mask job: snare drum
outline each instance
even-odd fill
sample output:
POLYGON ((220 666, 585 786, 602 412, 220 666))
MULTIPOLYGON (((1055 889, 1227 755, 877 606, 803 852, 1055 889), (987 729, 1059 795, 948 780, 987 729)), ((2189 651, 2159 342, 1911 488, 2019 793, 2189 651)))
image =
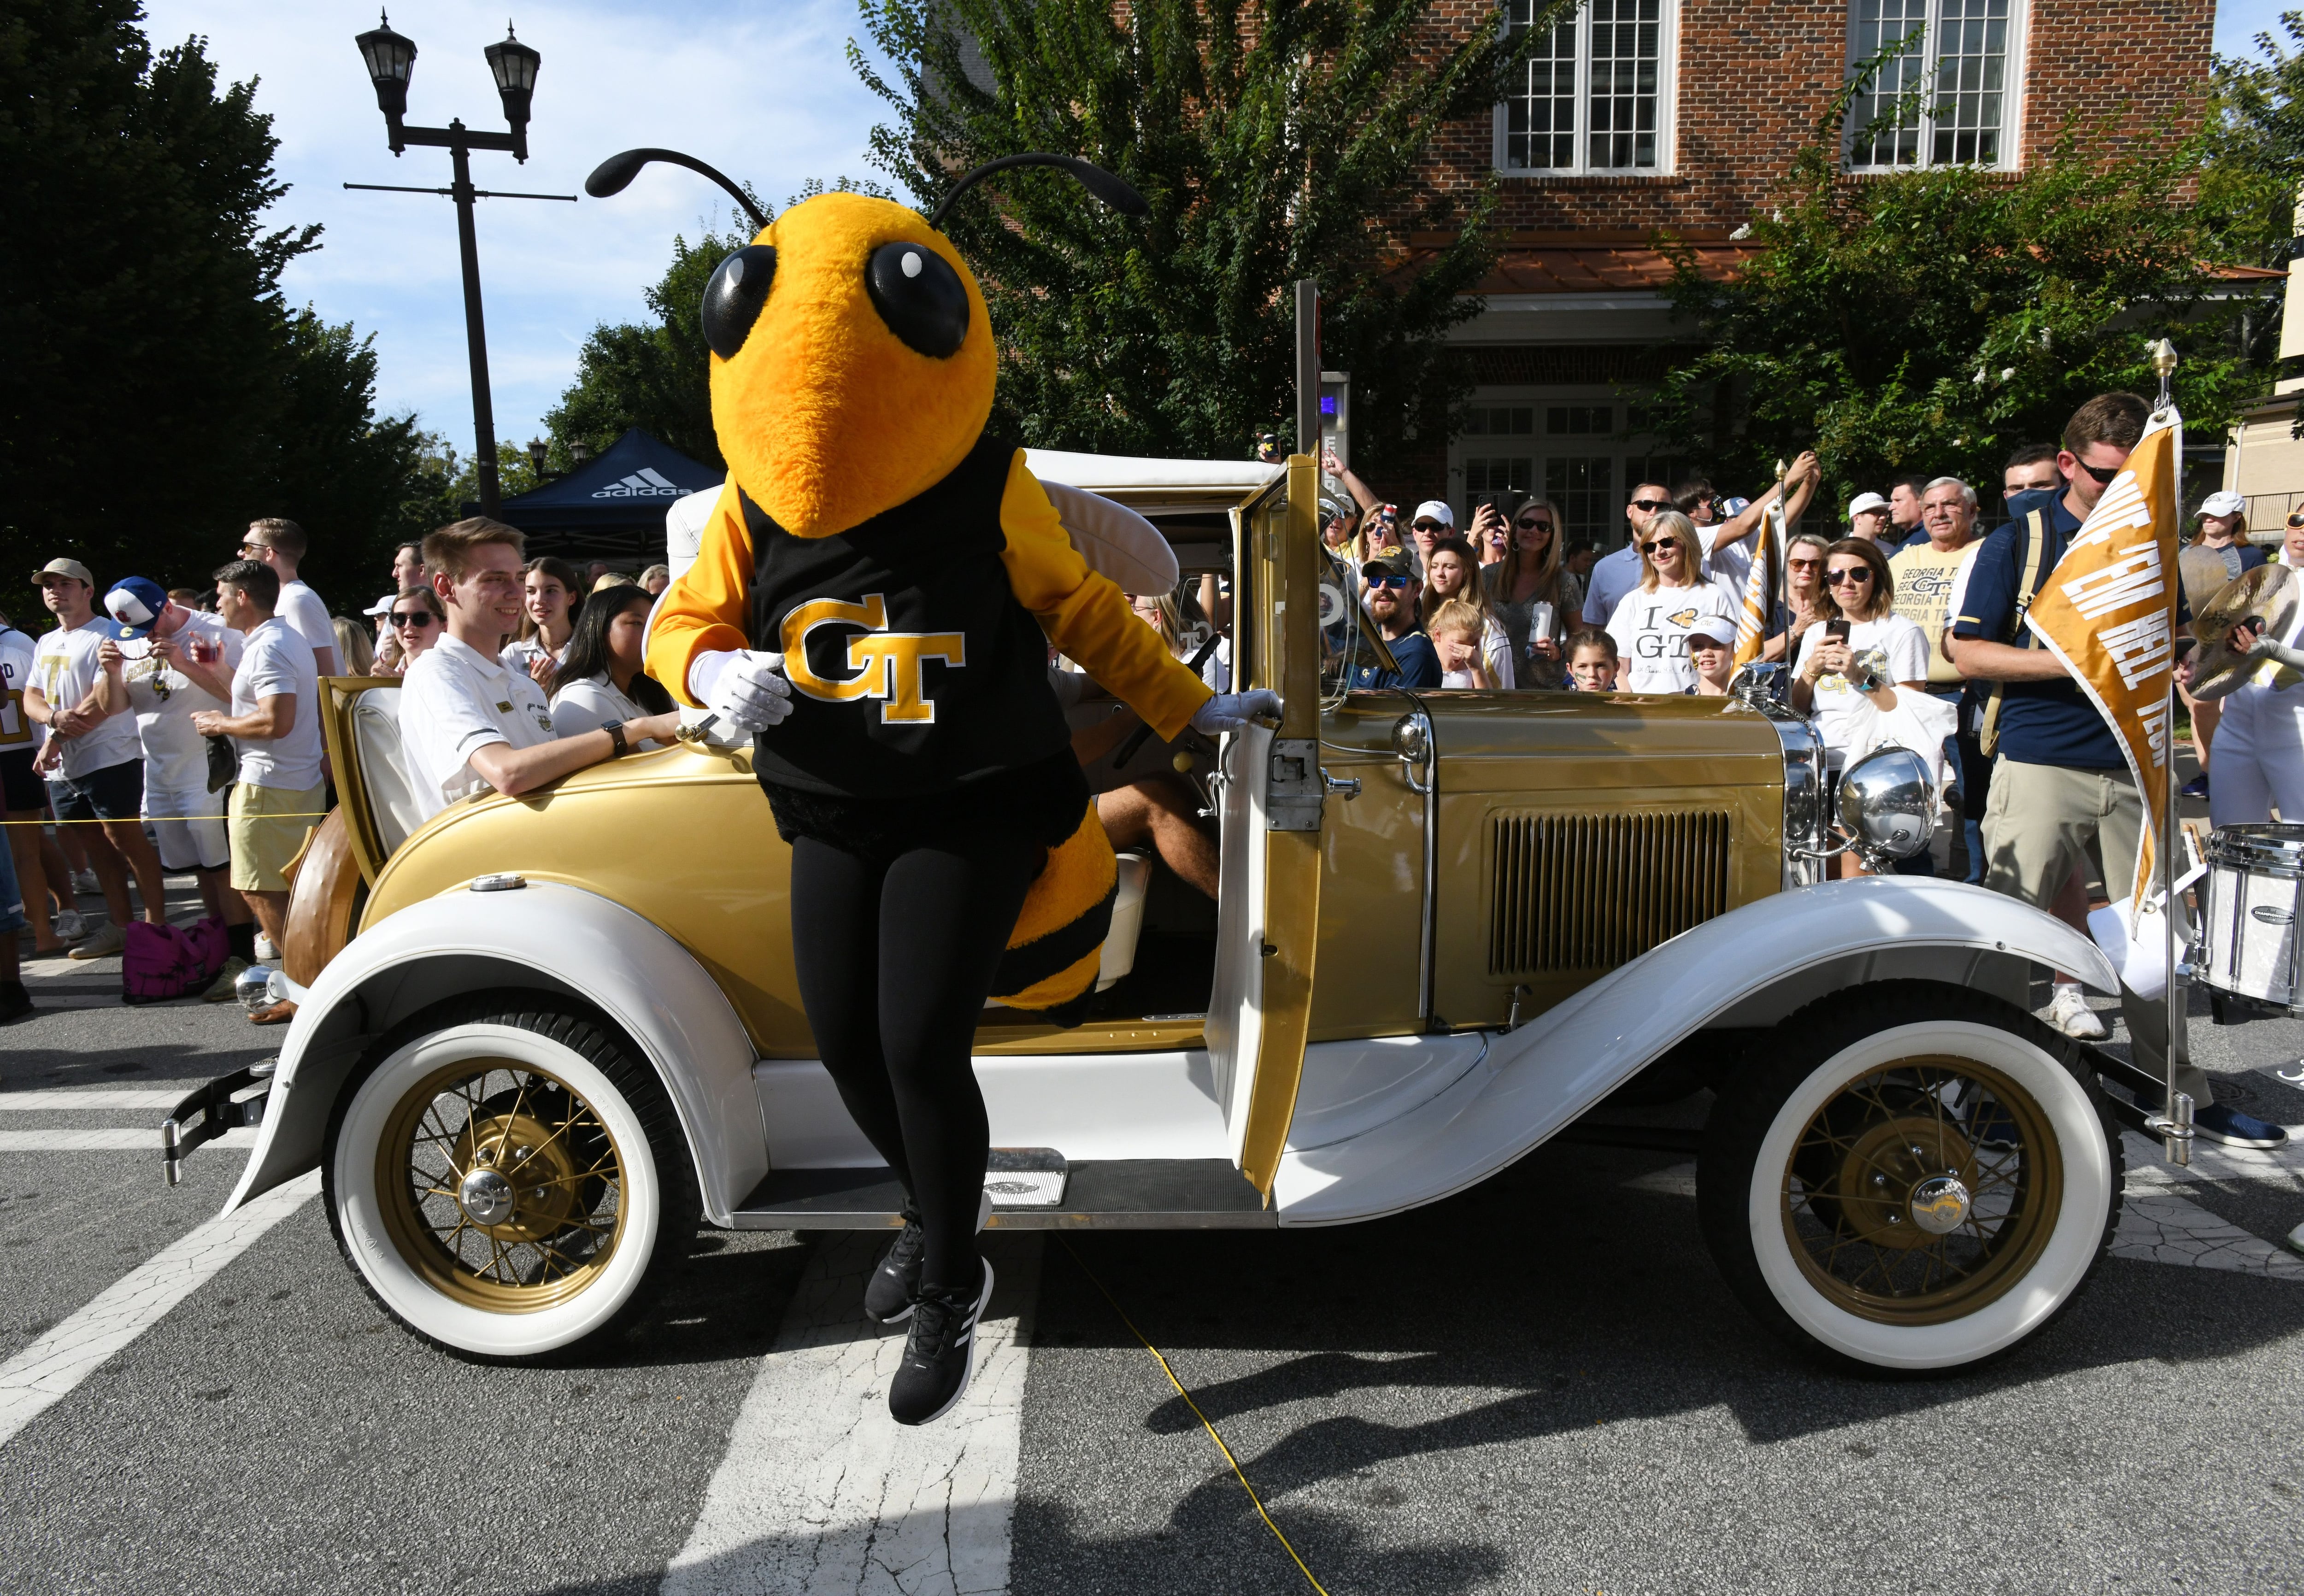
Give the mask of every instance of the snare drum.
POLYGON ((2202 944, 2197 968, 2200 980, 2217 992, 2258 1005, 2304 1016, 2304 965, 2300 965, 2299 918, 2304 916, 2304 824, 2232 825, 2214 831, 2207 846, 2202 944))

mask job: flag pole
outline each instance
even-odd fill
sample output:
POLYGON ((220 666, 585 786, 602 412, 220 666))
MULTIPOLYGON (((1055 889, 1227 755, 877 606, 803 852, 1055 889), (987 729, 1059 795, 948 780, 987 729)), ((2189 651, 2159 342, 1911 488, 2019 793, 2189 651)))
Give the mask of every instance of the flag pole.
MULTIPOLYGON (((2174 891, 2178 789, 2174 735, 2176 693, 2172 671, 2166 695, 2167 756, 2164 761, 2164 801, 2157 846, 2162 908, 2166 1014, 2164 1054, 2164 1152, 2170 1163, 2190 1166, 2195 1105, 2191 1096, 2176 1090, 2177 1056, 2186 1017, 2184 994, 2178 979, 2175 923, 2178 908, 2174 891)), ((2149 350, 2160 386, 2155 420, 2165 420, 2173 410, 2172 379, 2180 359, 2171 342, 2164 338, 2154 342, 2149 350)), ((2182 450, 2180 420, 2172 457, 2175 477, 2173 497, 2181 516, 2182 450)))

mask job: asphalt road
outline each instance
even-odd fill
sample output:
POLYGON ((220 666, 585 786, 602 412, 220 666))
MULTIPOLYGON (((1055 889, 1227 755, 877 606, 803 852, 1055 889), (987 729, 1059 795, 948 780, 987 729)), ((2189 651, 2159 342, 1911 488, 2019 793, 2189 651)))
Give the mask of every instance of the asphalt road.
MULTIPOLYGON (((2214 1268, 2115 1255, 2058 1326, 1984 1372, 1947 1380, 1868 1382, 1823 1371, 1770 1340, 1732 1300, 1700 1246, 1684 1172, 1669 1155, 1555 1146, 1455 1201, 1376 1224, 1322 1232, 995 1238, 1013 1364, 965 1470, 934 1461, 949 1431, 807 1431, 860 1390, 868 1409, 891 1341, 851 1317, 859 1238, 708 1233, 654 1323, 613 1347, 546 1368, 479 1368, 434 1353, 387 1323, 339 1259, 318 1201, 304 1203, 0 1444, 0 1591, 140 1592, 785 1591, 1287 1592, 1310 1589, 1117 1306, 1166 1355, 1311 1571, 1329 1592, 2304 1591, 2304 1262, 2264 1246, 2304 1220, 2304 1158, 2200 1169, 2182 1182, 2135 1160, 2130 1194, 2230 1224, 2214 1268), (997 1544, 960 1546, 968 1514, 948 1512, 941 1548, 904 1550, 887 1501, 951 1500, 967 1472, 999 1507, 997 1544), (826 1551, 821 1511, 771 1499, 830 1471, 882 1504, 850 1550, 826 1551)), ((0 1151, 0 1370, 214 1215, 245 1154, 207 1149, 175 1191, 162 1185, 157 1150, 0 1151)), ((157 1109, 11 1109, 28 1092, 155 1091, 191 1085, 273 1051, 232 1005, 122 1006, 116 961, 32 968, 41 1016, 0 1033, 0 1134, 157 1126, 157 1109)), ((2285 1123, 2304 1123, 2300 1026, 2268 1021, 2219 1031, 2200 1021, 2195 1047, 2225 1093, 2285 1123)))

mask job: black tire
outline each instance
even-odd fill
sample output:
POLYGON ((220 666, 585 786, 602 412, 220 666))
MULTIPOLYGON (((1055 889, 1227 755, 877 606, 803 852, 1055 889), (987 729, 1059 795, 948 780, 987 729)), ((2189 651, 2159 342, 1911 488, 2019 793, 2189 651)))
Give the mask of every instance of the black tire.
POLYGON ((1944 984, 1893 980, 1838 992, 1789 1017, 1749 1055, 1756 1062, 1725 1084, 1707 1127, 1698 1164, 1698 1212, 1707 1246, 1732 1291, 1756 1319, 1794 1346, 1847 1371, 1872 1376, 1926 1376, 1971 1368, 2009 1352, 2059 1318, 2093 1275, 2117 1229, 2125 1160, 2118 1127, 2078 1043, 2001 1001, 1944 984), (1956 1212, 1967 1217, 1948 1234, 1933 1233, 1956 1212))
POLYGON ((615 1336, 657 1303, 690 1252, 702 1212, 692 1156, 662 1081, 626 1035, 587 1006, 555 992, 501 990, 452 997, 406 1019, 368 1049, 332 1108, 321 1162, 327 1212, 338 1248, 373 1301, 411 1335, 468 1362, 528 1364, 615 1336), (477 1225, 468 1204, 446 1192, 412 1193, 409 1174, 470 1178, 498 1162, 512 1174, 503 1220, 490 1230, 477 1225), (458 1095, 439 1084, 448 1078, 478 1093, 494 1079, 506 1083, 489 1096, 458 1095), (440 1162, 445 1176, 411 1166, 419 1157, 440 1162), (473 1239, 489 1249, 489 1262, 475 1265, 473 1239), (450 1136, 449 1115, 461 1115, 462 1130, 450 1136))

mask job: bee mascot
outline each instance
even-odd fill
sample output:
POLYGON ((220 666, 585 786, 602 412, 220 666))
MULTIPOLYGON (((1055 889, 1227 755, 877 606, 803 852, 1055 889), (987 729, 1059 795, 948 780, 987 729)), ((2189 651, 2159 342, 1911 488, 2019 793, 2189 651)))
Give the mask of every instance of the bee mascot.
POLYGON ((677 151, 632 150, 605 162, 586 183, 596 197, 618 191, 651 159, 689 166, 733 193, 759 226, 753 241, 720 262, 702 297, 714 426, 731 475, 702 536, 699 558, 659 602, 647 657, 652 676, 711 715, 715 736, 750 737, 756 773, 780 834, 791 844, 792 941, 798 985, 817 1048, 851 1114, 908 1193, 903 1229, 867 1283, 866 1309, 881 1322, 912 1321, 889 1403, 897 1422, 924 1423, 950 1410, 966 1389, 994 1271, 978 1253, 989 1128, 970 1054, 987 998, 1070 1018, 1094 985, 1116 873, 1047 674, 1051 642, 1128 704, 1162 737, 1230 730, 1280 707, 1271 692, 1214 696, 1075 550, 1021 448, 987 434, 997 357, 979 285, 936 222, 969 185, 1000 166, 1042 164, 1068 171, 1109 204, 1141 215, 1145 202, 1117 177, 1072 156, 1013 156, 964 175, 931 219, 889 200, 839 191, 814 197, 768 223, 729 179, 677 151))

